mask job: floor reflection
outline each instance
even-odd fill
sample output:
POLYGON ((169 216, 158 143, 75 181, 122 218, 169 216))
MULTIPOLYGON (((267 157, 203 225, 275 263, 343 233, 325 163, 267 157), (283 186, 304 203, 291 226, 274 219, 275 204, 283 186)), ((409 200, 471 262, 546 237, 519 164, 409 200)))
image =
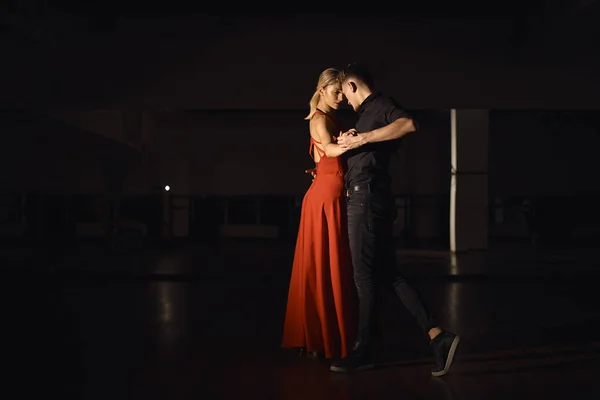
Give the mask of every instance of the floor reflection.
POLYGON ((439 380, 430 380, 431 355, 428 343, 411 316, 393 295, 383 311, 383 359, 390 364, 369 372, 349 375, 332 375, 325 364, 285 356, 279 346, 293 248, 263 248, 254 244, 239 248, 227 247, 212 249, 209 258, 198 248, 189 248, 189 254, 157 257, 146 265, 141 261, 114 258, 91 264, 98 272, 78 275, 40 276, 21 274, 19 280, 10 276, 5 281, 3 311, 9 337, 5 357, 11 371, 22 378, 21 391, 38 384, 50 395, 61 390, 62 398, 111 399, 189 398, 334 399, 341 398, 504 399, 518 392, 534 391, 543 398, 580 398, 600 398, 600 387, 596 378, 600 349, 593 334, 600 326, 600 315, 595 295, 600 270, 594 266, 531 264, 524 265, 534 279, 522 279, 523 264, 497 262, 492 274, 484 256, 464 261, 412 256, 405 266, 408 277, 416 277, 415 282, 444 325, 462 335, 457 362, 449 375, 439 380), (140 265, 152 272, 187 271, 175 277, 167 274, 118 276, 114 273, 137 272, 140 265), (560 268, 570 275, 586 273, 589 279, 542 279, 560 268), (73 396, 73 386, 81 386, 82 396, 73 396), (270 275, 267 283, 263 278, 266 269, 270 275))
POLYGON ((157 341, 162 355, 169 357, 178 357, 186 346, 187 340, 187 309, 188 305, 186 301, 188 288, 188 283, 172 282, 165 281, 151 284, 151 297, 155 302, 155 312, 157 327, 157 341))
MULTIPOLYGON (((463 284, 459 282, 449 282, 445 287, 445 299, 444 304, 445 316, 448 324, 447 329, 455 331, 461 326, 460 316, 462 309, 461 305, 463 284)), ((450 257, 450 275, 458 275, 459 268, 458 264, 458 260, 455 254, 453 252, 450 257)))

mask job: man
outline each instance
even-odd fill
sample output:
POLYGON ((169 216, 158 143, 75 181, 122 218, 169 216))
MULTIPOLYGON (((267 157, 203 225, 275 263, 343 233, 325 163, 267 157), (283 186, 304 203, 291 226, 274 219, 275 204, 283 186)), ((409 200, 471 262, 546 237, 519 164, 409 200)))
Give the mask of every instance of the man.
POLYGON ((347 170, 345 174, 347 202, 348 227, 355 282, 359 299, 359 317, 358 336, 353 350, 349 356, 331 365, 331 370, 337 372, 348 372, 373 368, 373 330, 375 323, 376 290, 381 284, 391 286, 404 305, 415 318, 420 327, 428 334, 436 365, 431 373, 435 376, 441 376, 447 373, 452 363, 459 338, 456 334, 441 330, 436 324, 416 292, 401 274, 397 267, 393 231, 396 210, 389 172, 389 163, 400 139, 417 128, 410 115, 391 99, 373 91, 373 80, 367 69, 352 63, 342 74, 342 90, 348 102, 359 116, 355 128, 340 135, 338 143, 346 152, 347 170))

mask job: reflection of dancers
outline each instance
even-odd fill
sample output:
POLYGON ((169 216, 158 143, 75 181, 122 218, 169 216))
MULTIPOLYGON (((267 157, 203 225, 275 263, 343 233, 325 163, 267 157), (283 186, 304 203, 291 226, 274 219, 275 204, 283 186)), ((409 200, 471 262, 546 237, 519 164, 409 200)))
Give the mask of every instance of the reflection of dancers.
POLYGON ((356 128, 342 134, 338 139, 339 146, 348 152, 343 155, 347 162, 347 170, 344 176, 347 192, 348 231, 356 286, 358 290, 359 312, 358 337, 352 352, 348 357, 332 364, 331 371, 344 372, 373 368, 372 351, 373 340, 372 333, 375 322, 376 288, 381 284, 392 287, 402 302, 415 318, 419 325, 429 336, 437 367, 431 372, 435 377, 446 374, 452 363, 459 338, 456 334, 441 330, 436 324, 417 293, 400 272, 397 265, 393 230, 396 211, 389 173, 389 162, 396 149, 397 139, 417 129, 410 115, 392 100, 372 91, 373 83, 368 70, 352 64, 342 75, 342 90, 349 103, 358 115, 356 128))
POLYGON ((335 142, 334 136, 340 132, 333 117, 343 98, 339 80, 339 70, 327 69, 321 73, 315 93, 310 103, 311 109, 308 116, 310 131, 310 153, 316 164, 316 173, 312 174, 314 179, 303 200, 287 303, 282 342, 283 348, 301 348, 307 350, 312 358, 322 353, 327 359, 347 356, 354 340, 356 324, 353 314, 355 307, 355 290, 352 279, 352 269, 347 239, 346 215, 343 191, 343 171, 339 156, 344 152, 335 142))

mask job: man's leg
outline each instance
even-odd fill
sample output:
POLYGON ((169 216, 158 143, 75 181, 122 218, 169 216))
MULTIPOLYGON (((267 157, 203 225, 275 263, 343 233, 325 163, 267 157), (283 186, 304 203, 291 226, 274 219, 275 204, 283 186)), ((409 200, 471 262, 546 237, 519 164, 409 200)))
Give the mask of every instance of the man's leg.
POLYGON ((354 273, 354 278, 357 289, 359 310, 357 339, 353 350, 348 357, 332 364, 331 370, 337 372, 346 372, 370 369, 374 367, 372 360, 373 330, 375 323, 375 307, 376 297, 374 267, 374 262, 376 257, 375 238, 370 229, 372 223, 368 209, 369 200, 368 193, 354 193, 348 199, 347 206, 349 242, 354 273))
POLYGON ((382 269, 381 276, 386 285, 391 285, 403 304, 414 317, 421 329, 430 336, 430 346, 434 354, 436 366, 432 371, 432 375, 441 376, 447 373, 453 361, 455 352, 460 338, 454 333, 441 330, 417 292, 400 271, 397 264, 396 253, 393 232, 393 225, 395 217, 395 204, 393 196, 374 197, 370 209, 372 213, 372 220, 375 224, 372 228, 377 237, 376 252, 381 258, 377 260, 382 269))
POLYGON ((392 195, 388 196, 374 197, 372 206, 373 220, 376 224, 373 227, 374 232, 377 236, 376 249, 376 253, 379 257, 377 265, 381 265, 381 273, 382 283, 389 287, 390 285, 403 304, 415 318, 417 323, 425 333, 429 334, 431 330, 437 328, 437 324, 415 288, 409 283, 398 267, 394 235, 395 203, 392 195))

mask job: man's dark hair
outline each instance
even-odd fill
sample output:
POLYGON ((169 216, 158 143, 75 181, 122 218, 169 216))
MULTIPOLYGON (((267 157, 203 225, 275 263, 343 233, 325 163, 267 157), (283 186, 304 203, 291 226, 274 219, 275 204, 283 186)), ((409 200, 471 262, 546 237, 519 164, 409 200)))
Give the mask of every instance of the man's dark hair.
POLYGON ((367 66, 363 64, 361 64, 354 62, 356 63, 351 63, 342 71, 341 78, 342 82, 348 79, 353 78, 362 82, 368 86, 369 88, 373 88, 374 83, 374 79, 367 66))

